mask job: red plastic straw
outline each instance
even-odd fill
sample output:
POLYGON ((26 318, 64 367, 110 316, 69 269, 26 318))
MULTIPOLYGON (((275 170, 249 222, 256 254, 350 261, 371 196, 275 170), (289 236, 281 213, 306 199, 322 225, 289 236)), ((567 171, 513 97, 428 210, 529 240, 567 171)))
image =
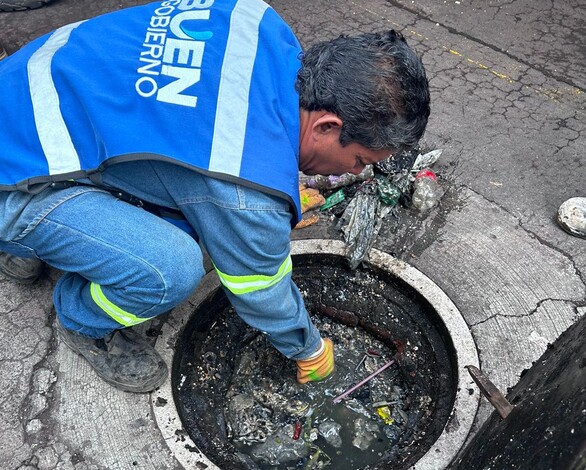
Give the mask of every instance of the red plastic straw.
POLYGON ((333 403, 337 403, 349 395, 354 391, 369 381, 376 376, 395 363, 394 358, 380 368, 367 377, 357 384, 355 385, 345 392, 338 396, 333 399, 333 403))

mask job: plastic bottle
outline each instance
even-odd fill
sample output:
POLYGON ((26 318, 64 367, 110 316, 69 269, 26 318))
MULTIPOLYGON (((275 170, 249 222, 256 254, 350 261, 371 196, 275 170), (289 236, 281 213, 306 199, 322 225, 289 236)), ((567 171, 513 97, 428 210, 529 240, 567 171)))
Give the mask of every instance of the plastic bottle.
POLYGON ((413 186, 414 186, 414 192, 412 198, 412 205, 421 212, 426 212, 438 204, 444 192, 437 182, 437 178, 434 172, 428 168, 424 168, 417 173, 413 186))

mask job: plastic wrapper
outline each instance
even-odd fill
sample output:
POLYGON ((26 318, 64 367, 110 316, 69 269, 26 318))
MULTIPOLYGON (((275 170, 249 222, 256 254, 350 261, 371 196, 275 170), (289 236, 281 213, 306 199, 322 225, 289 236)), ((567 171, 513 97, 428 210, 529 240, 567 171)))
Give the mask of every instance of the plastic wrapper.
POLYGON ((391 157, 376 163, 374 165, 379 172, 388 175, 399 173, 403 171, 409 171, 412 167, 416 159, 419 155, 417 149, 412 149, 410 150, 406 150, 392 156, 391 157))
POLYGON ((415 175, 421 170, 425 168, 430 167, 438 160, 441 155, 443 151, 442 149, 437 149, 424 154, 419 154, 414 163, 411 169, 412 174, 414 179, 415 175))
POLYGON ((378 195, 371 193, 357 192, 355 196, 349 204, 338 222, 338 227, 342 230, 345 242, 348 246, 347 258, 351 269, 356 269, 362 261, 374 243, 382 225, 382 221, 387 214, 391 211, 392 207, 381 202, 378 195))
POLYGON ((308 188, 321 189, 334 189, 349 185, 354 183, 368 180, 374 178, 374 171, 372 165, 367 165, 361 173, 357 175, 347 173, 340 175, 328 175, 330 176, 319 175, 313 176, 303 180, 303 182, 308 188))
POLYGON ((381 178, 377 177, 377 189, 380 200, 387 205, 393 206, 397 204, 401 196, 402 192, 396 185, 392 184, 389 180, 385 178, 381 178))
POLYGON ((341 189, 331 195, 327 198, 326 198, 325 202, 320 208, 321 211, 324 211, 340 203, 345 200, 345 195, 342 189, 341 189))
POLYGON ((391 409, 387 406, 381 406, 376 409, 376 412, 381 419, 382 419, 385 424, 390 425, 394 423, 394 419, 391 416, 391 409))
POLYGON ((313 225, 319 221, 319 215, 314 213, 309 215, 304 215, 302 219, 294 228, 295 229, 301 229, 311 225, 313 225))
POLYGON ((302 213, 303 213, 321 206, 326 202, 325 198, 320 194, 319 190, 310 188, 301 188, 300 191, 300 197, 301 209, 302 213))

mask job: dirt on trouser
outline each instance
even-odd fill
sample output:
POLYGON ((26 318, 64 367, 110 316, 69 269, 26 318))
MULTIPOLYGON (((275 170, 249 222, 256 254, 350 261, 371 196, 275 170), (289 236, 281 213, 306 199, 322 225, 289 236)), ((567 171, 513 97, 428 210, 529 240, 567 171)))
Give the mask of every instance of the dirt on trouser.
POLYGON ((295 280, 320 331, 334 342, 336 369, 331 377, 321 382, 299 385, 296 381, 295 362, 285 358, 273 348, 264 336, 246 326, 233 311, 222 293, 217 293, 197 311, 179 345, 173 378, 179 410, 186 429, 200 449, 222 469, 348 468, 404 468, 420 458, 440 434, 451 409, 454 381, 449 352, 444 343, 443 332, 435 323, 429 307, 414 293, 385 273, 363 270, 350 271, 328 259, 315 260, 311 257, 295 270, 295 280), (394 358, 397 362, 335 405, 333 399, 394 358))

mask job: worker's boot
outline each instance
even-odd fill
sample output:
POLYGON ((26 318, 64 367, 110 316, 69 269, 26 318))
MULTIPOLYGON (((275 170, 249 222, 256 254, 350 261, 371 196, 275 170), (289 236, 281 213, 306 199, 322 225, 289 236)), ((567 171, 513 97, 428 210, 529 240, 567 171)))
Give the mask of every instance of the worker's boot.
POLYGON ((323 340, 322 338, 320 348, 314 355, 307 359, 297 361, 297 381, 302 384, 312 381, 320 381, 326 378, 334 372, 334 359, 333 344, 330 339, 323 340))
POLYGON ((31 283, 38 279, 42 272, 43 266, 43 262, 36 258, 22 258, 4 252, 0 252, 0 272, 6 276, 21 283, 31 283))
POLYGON ((130 392, 141 393, 150 392, 163 384, 168 374, 167 366, 161 357, 147 341, 135 331, 128 328, 117 330, 101 339, 93 339, 64 328, 57 318, 55 328, 62 341, 74 351, 83 356, 102 379, 119 389, 130 392))

